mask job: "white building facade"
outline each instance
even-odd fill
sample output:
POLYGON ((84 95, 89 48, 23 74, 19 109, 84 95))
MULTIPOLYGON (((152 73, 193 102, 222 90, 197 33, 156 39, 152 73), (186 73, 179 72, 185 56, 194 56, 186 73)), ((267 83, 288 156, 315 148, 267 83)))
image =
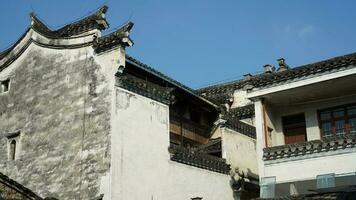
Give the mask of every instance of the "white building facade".
POLYGON ((333 192, 340 193, 354 191, 350 189, 356 184, 356 150, 355 146, 356 130, 356 64, 356 54, 350 54, 280 72, 273 72, 262 82, 249 91, 247 97, 254 101, 256 115, 257 149, 259 168, 261 192, 261 197, 275 197, 293 195, 320 194, 333 192))
POLYGON ((242 122, 248 123, 256 127, 256 141, 258 169, 261 198, 274 198, 290 196, 311 197, 327 194, 349 196, 356 195, 353 188, 356 184, 356 149, 355 145, 356 131, 356 54, 354 53, 294 68, 289 68, 284 59, 278 59, 279 69, 269 65, 264 65, 264 73, 255 75, 247 74, 244 79, 207 87, 200 90, 202 96, 217 101, 232 113, 236 110, 245 110, 241 113, 251 113, 246 117, 240 118, 242 122), (246 111, 247 105, 255 107, 246 111))
POLYGON ((60 199, 101 199, 105 200, 118 199, 162 199, 179 200, 186 199, 221 200, 247 199, 258 194, 258 171, 256 157, 256 133, 254 127, 246 123, 242 126, 234 120, 234 116, 230 116, 227 120, 219 118, 220 110, 219 106, 200 96, 193 90, 155 70, 126 54, 126 49, 134 44, 129 35, 133 26, 131 22, 109 34, 103 36, 101 31, 109 27, 105 16, 108 8, 104 6, 91 15, 56 30, 51 30, 35 15, 31 14, 31 26, 15 44, 0 54, 0 172, 42 197, 50 197, 60 199), (246 152, 251 152, 249 156, 242 156, 246 152))

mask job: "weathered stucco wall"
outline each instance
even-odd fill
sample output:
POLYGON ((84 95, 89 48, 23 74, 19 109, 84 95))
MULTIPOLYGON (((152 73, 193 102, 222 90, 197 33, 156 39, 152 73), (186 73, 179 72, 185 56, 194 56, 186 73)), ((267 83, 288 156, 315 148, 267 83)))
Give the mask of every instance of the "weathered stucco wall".
POLYGON ((221 129, 222 135, 222 140, 223 158, 226 158, 227 163, 231 164, 231 168, 234 169, 238 168, 246 173, 251 173, 257 175, 258 173, 257 159, 256 150, 256 140, 244 135, 234 131, 226 128, 221 129))
POLYGON ((247 97, 247 91, 242 89, 243 90, 235 90, 233 94, 233 105, 232 103, 231 108, 233 108, 245 106, 251 103, 251 102, 247 97))
POLYGON ((99 195, 101 177, 109 171, 110 163, 110 140, 109 136, 110 122, 110 95, 107 89, 107 78, 103 72, 103 68, 96 63, 91 47, 76 49, 48 49, 31 44, 23 54, 5 70, 0 73, 0 78, 11 77, 11 87, 9 93, 0 95, 0 171, 42 196, 52 196, 61 199, 88 199, 99 195), (21 131, 18 153, 14 161, 8 159, 8 141, 6 135, 17 130, 21 131))
MULTIPOLYGON (((112 186, 111 199, 131 199, 135 200, 148 199, 165 199, 176 200, 189 199, 193 197, 203 197, 204 200, 218 200, 222 199, 226 200, 233 199, 233 194, 230 184, 230 176, 213 172, 170 161, 168 149, 169 145, 169 107, 156 101, 144 97, 117 87, 116 94, 116 106, 112 139, 112 186)), ((109 199, 104 196, 104 200, 109 199)))

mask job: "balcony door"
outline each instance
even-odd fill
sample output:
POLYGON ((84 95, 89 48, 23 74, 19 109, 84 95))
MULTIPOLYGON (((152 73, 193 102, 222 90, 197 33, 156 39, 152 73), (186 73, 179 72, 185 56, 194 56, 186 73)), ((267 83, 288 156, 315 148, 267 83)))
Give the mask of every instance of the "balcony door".
POLYGON ((283 127, 283 131, 285 140, 285 144, 289 144, 296 143, 305 142, 307 138, 306 135, 306 127, 305 118, 304 114, 296 114, 298 115, 293 115, 287 116, 282 118, 283 127))

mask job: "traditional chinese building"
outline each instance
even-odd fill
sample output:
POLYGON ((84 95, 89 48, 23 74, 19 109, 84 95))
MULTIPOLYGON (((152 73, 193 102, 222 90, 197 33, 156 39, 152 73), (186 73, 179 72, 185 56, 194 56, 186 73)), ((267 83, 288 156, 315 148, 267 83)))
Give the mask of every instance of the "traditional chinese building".
POLYGON ((35 14, 31 14, 31 25, 14 45, 0 54, 0 172, 41 196, 62 199, 167 199, 175 200, 190 199, 243 199, 258 196, 258 172, 256 156, 256 132, 251 119, 254 112, 251 106, 235 109, 227 112, 218 104, 201 96, 197 92, 157 71, 125 53, 126 48, 132 46, 133 42, 129 35, 133 26, 131 22, 108 34, 102 36, 102 31, 110 27, 105 16, 108 8, 104 6, 93 14, 56 30, 51 30, 35 14))
POLYGON ((249 74, 243 79, 198 90, 205 98, 218 101, 223 104, 233 113, 237 110, 243 110, 253 116, 252 124, 256 127, 257 137, 257 154, 261 192, 261 198, 267 198, 293 196, 300 196, 294 199, 349 199, 355 195, 356 177, 356 151, 355 147, 356 119, 356 54, 355 53, 293 68, 287 65, 284 59, 278 59, 279 66, 277 70, 272 65, 264 65, 265 72, 254 76, 249 74))

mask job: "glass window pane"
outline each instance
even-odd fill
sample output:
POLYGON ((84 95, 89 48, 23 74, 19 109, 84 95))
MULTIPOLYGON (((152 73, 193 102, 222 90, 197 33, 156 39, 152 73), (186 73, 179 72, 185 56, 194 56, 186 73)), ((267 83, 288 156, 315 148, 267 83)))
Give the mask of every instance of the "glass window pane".
POLYGON ((335 118, 342 117, 346 116, 344 114, 344 110, 342 109, 337 109, 333 111, 333 117, 335 118))
POLYGON ((335 187, 335 175, 333 174, 328 174, 324 175, 318 175, 317 178, 317 187, 318 189, 322 188, 326 188, 335 187))
POLYGON ((356 106, 352 106, 350 107, 347 108, 348 115, 356 115, 356 106))
POLYGON ((320 115, 320 119, 322 120, 326 120, 331 119, 331 112, 329 111, 323 111, 325 112, 321 112, 320 115))
POLYGON ((322 128, 324 136, 331 136, 332 134, 332 126, 331 122, 326 122, 322 123, 322 128))
POLYGON ((344 134, 345 132, 345 120, 337 120, 336 122, 335 120, 335 126, 337 136, 339 134, 344 134))
POLYGON ((261 185, 260 196, 263 198, 274 198, 275 196, 275 191, 276 177, 263 177, 261 180, 261 185))

